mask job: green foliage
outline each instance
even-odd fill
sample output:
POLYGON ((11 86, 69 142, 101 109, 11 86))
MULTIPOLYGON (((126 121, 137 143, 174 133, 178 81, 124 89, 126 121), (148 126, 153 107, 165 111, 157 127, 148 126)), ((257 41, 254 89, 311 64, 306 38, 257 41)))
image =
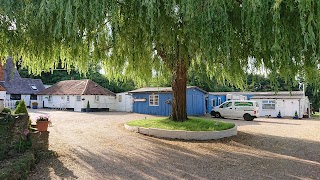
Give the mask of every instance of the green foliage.
POLYGON ((24 113, 28 115, 28 113, 26 105, 24 101, 25 100, 21 100, 18 105, 14 111, 14 114, 17 114, 24 113))
POLYGON ((32 151, 28 151, 26 152, 18 158, 14 158, 11 160, 9 160, 10 162, 2 168, 0 170, 0 179, 6 180, 13 179, 27 179, 29 171, 30 171, 35 162, 35 157, 33 152, 32 151))
POLYGON ((31 148, 31 141, 25 141, 21 140, 15 144, 15 149, 20 153, 24 152, 31 148))
POLYGON ((125 0, 121 1, 101 0, 87 1, 83 0, 73 1, 55 0, 57 1, 0 1, 0 10, 3 17, 0 24, 0 57, 7 57, 10 53, 16 61, 22 57, 22 67, 29 67, 29 71, 39 75, 43 70, 49 72, 62 62, 61 66, 70 72, 72 67, 76 67, 80 72, 87 72, 90 67, 101 62, 105 67, 109 78, 113 77, 123 79, 127 77, 133 78, 137 83, 146 83, 152 78, 170 82, 173 66, 181 59, 186 61, 189 69, 197 70, 202 74, 211 78, 215 76, 218 83, 227 82, 239 89, 244 85, 246 71, 251 67, 257 69, 264 66, 271 79, 272 86, 279 86, 276 82, 277 75, 287 82, 294 81, 297 74, 303 72, 307 81, 315 82, 319 74, 317 67, 320 51, 319 45, 320 33, 320 1, 316 0, 286 1, 270 0, 238 1, 234 0, 208 1, 189 0, 181 1, 172 0, 160 1, 139 1, 125 0), (11 22, 15 22, 15 28, 13 31, 11 22), (248 57, 254 57, 250 61, 248 57))
POLYGON ((6 107, 1 111, 4 113, 11 113, 11 109, 10 108, 6 108, 6 107))
POLYGON ((9 114, 4 117, 1 117, 0 120, 0 160, 6 158, 7 154, 10 149, 11 142, 12 138, 12 129, 14 128, 15 118, 11 117, 13 116, 9 114))
POLYGON ((131 126, 136 126, 150 128, 157 128, 162 129, 177 130, 198 131, 219 131, 233 128, 236 125, 232 123, 227 123, 219 121, 214 121, 202 118, 201 118, 192 117, 187 120, 182 122, 171 121, 171 120, 167 118, 155 119, 150 119, 131 121, 127 123, 127 124, 131 126))
POLYGON ((90 109, 90 104, 88 100, 87 105, 87 109, 90 109))
POLYGON ((20 101, 16 101, 15 104, 16 109, 18 105, 19 105, 20 101))

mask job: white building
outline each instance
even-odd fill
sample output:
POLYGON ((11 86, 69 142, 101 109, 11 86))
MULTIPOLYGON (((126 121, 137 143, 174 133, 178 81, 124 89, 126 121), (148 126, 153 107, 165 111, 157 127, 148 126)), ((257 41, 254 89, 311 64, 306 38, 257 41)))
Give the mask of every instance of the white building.
POLYGON ((46 89, 38 93, 38 95, 41 95, 43 100, 43 107, 46 108, 69 109, 80 112, 86 110, 88 101, 89 102, 91 111, 106 111, 115 110, 116 102, 116 94, 109 90, 102 87, 96 83, 91 80, 87 79, 81 80, 69 80, 61 81, 46 89))
POLYGON ((132 112, 133 110, 133 100, 132 95, 127 92, 122 92, 124 93, 117 93, 116 96, 116 110, 119 111, 128 112, 132 112))
POLYGON ((41 80, 42 79, 22 78, 21 77, 14 64, 11 58, 7 58, 5 65, 0 65, 0 84, 4 89, 5 93, 4 104, 5 106, 13 109, 15 106, 16 101, 24 100, 27 107, 31 107, 32 106, 32 102, 38 102, 38 107, 42 107, 41 104, 42 100, 41 98, 37 96, 37 93, 45 89, 45 88, 41 80))
POLYGON ((299 118, 306 117, 310 117, 310 103, 308 97, 304 95, 303 91, 293 91, 291 92, 279 92, 275 94, 274 92, 261 92, 251 97, 250 99, 253 100, 257 101, 259 104, 260 110, 259 115, 262 116, 266 116, 277 117, 277 116, 280 110, 280 112, 282 117, 293 117, 297 111, 299 118))

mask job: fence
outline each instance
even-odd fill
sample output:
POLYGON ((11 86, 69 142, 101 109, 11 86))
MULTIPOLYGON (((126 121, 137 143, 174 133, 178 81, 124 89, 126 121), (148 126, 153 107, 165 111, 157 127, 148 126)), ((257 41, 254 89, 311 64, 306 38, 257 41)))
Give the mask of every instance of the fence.
POLYGON ((4 107, 12 109, 15 109, 16 105, 15 105, 17 101, 20 101, 18 100, 4 100, 4 107))

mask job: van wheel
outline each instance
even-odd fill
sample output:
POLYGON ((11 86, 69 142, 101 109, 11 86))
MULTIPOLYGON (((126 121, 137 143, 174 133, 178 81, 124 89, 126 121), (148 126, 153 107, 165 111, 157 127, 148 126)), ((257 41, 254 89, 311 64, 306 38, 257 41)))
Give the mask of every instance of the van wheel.
POLYGON ((215 111, 211 111, 211 113, 210 114, 215 117, 215 113, 216 115, 215 111))
POLYGON ((249 114, 247 113, 243 115, 244 120, 248 121, 252 121, 254 118, 249 114))
POLYGON ((216 118, 220 118, 221 116, 222 115, 218 112, 216 112, 215 115, 216 118))

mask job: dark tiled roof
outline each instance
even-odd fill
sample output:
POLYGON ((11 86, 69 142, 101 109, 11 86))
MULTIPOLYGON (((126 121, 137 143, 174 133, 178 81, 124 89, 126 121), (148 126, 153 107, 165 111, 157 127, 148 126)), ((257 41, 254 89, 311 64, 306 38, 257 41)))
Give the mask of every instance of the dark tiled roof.
MULTIPOLYGON (((172 92, 172 87, 146 87, 144 88, 137 89, 135 90, 129 91, 129 93, 141 93, 156 92, 172 92)), ((204 93, 208 93, 207 92, 200 88, 196 86, 187 86, 187 89, 191 89, 193 88, 197 89, 202 92, 204 93)))
POLYGON ((41 79, 22 78, 16 69, 11 58, 7 58, 5 66, 4 72, 5 70, 5 81, 0 83, 0 85, 4 87, 6 90, 8 95, 9 94, 36 94, 41 91, 45 89, 45 88, 41 80, 41 79), (36 89, 32 89, 31 85, 36 87, 36 89))
POLYGON ((107 95, 116 96, 114 95, 116 94, 109 90, 102 87, 93 81, 88 79, 83 79, 85 80, 69 80, 61 81, 46 89, 38 93, 38 94, 43 95, 107 95))

